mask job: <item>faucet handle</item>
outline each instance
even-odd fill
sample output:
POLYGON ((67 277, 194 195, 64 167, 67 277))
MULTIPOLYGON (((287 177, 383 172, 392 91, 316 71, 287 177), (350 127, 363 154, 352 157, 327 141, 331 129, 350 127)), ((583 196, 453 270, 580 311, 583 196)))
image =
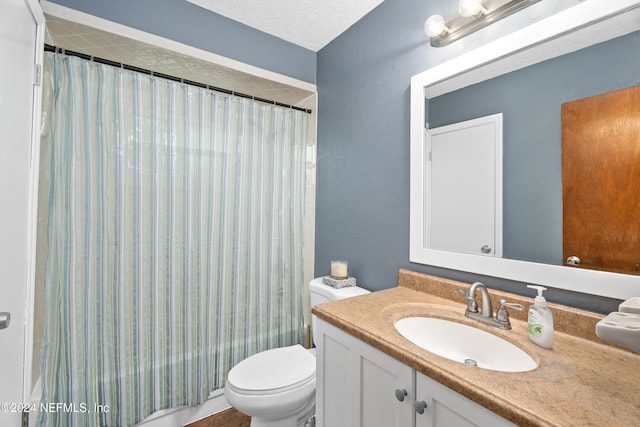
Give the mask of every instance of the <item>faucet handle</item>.
POLYGON ((516 303, 510 303, 505 299, 499 299, 500 306, 498 310, 497 310, 495 319, 500 322, 509 323, 509 315, 507 309, 507 307, 515 309, 520 311, 524 311, 524 306, 520 304, 516 303))
POLYGON ((467 305, 467 311, 470 312, 477 313, 478 311, 478 306, 476 301, 473 295, 469 295, 468 291, 465 292, 463 289, 457 288, 454 291, 459 294, 463 295, 466 301, 467 305))

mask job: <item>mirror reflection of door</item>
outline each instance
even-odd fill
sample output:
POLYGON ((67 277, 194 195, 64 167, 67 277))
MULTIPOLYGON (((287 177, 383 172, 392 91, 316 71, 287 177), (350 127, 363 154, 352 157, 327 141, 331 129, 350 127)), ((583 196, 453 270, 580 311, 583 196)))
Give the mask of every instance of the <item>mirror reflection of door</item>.
POLYGON ((425 185, 425 211, 427 219, 425 240, 427 248, 493 257, 502 257, 502 113, 427 130, 427 150, 425 185))
POLYGON ((579 267, 631 274, 640 274, 640 85, 563 104, 562 109, 563 242, 564 264, 571 257, 569 264, 577 262, 579 267))

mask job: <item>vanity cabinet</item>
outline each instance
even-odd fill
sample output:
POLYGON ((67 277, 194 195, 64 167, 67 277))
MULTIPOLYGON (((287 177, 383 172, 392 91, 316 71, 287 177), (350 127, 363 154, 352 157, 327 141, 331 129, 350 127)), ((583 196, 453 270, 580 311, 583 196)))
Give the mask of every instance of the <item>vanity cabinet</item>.
POLYGON ((483 426, 492 427, 515 426, 510 422, 450 389, 425 376, 406 365, 323 320, 317 318, 316 327, 317 340, 316 405, 316 427, 449 427, 483 426))
POLYGON ((416 391, 415 396, 415 427, 472 427, 476 426, 499 427, 515 426, 514 424, 445 386, 418 372, 415 372, 416 391), (427 403, 423 413, 418 412, 421 403, 427 403))
POLYGON ((412 369, 341 330, 317 318, 316 327, 317 364, 316 379, 316 427, 404 427, 413 425, 413 402, 411 397, 414 384, 412 369))

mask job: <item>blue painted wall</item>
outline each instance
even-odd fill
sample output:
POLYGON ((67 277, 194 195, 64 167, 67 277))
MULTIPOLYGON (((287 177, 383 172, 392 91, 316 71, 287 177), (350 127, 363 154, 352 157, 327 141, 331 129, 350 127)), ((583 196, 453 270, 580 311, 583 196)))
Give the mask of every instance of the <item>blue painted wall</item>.
POLYGON ((207 10, 184 0, 52 0, 52 2, 76 10, 208 51, 261 68, 311 83, 316 83, 316 52, 304 48, 267 34, 207 10))
MULTIPOLYGON (((524 26, 578 3, 578 1, 543 1, 451 45, 441 48, 430 47, 423 31, 424 20, 432 14, 438 13, 447 16, 455 13, 456 0, 387 0, 318 53, 317 83, 319 97, 315 275, 329 274, 331 259, 347 259, 350 263, 350 272, 362 286, 372 290, 377 290, 396 286, 399 267, 469 282, 482 279, 488 286, 518 293, 525 293, 522 285, 503 279, 483 277, 466 273, 409 263, 409 148, 410 80, 411 76, 524 26)), ((615 300, 557 290, 547 293, 548 300, 604 312, 617 308, 615 300)))

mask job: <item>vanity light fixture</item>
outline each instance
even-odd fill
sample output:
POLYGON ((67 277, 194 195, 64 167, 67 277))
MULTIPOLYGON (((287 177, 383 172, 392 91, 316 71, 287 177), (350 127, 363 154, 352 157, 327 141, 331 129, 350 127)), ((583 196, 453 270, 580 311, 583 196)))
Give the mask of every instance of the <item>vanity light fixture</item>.
POLYGON ((459 0, 458 7, 458 13, 446 19, 439 15, 432 15, 426 21, 424 27, 425 32, 430 38, 430 42, 432 46, 437 47, 445 46, 498 20, 510 15, 541 0, 459 0))

